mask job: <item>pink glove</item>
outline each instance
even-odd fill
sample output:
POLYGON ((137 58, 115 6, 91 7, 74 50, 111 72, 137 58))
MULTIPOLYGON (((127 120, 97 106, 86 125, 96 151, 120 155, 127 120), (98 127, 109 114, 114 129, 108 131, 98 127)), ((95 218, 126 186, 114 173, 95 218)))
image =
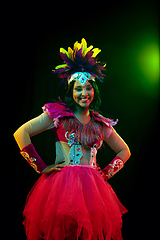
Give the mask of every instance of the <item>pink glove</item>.
POLYGON ((40 157, 36 151, 32 143, 28 145, 23 148, 20 152, 22 155, 27 161, 34 169, 36 172, 40 174, 47 166, 40 157))
POLYGON ((116 174, 118 171, 124 167, 124 163, 122 159, 120 157, 116 156, 111 162, 111 163, 106 166, 105 168, 100 171, 101 174, 106 181, 116 174))

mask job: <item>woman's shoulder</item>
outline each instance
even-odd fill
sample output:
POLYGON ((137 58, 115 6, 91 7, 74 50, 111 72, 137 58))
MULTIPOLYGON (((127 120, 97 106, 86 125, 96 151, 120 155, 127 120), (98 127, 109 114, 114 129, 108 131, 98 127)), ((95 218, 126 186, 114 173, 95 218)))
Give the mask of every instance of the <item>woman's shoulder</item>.
POLYGON ((93 117, 96 121, 101 122, 103 124, 103 128, 104 134, 105 135, 108 137, 109 137, 113 129, 112 125, 113 126, 115 126, 117 124, 118 120, 117 118, 114 122, 114 120, 110 118, 107 118, 103 116, 97 112, 91 111, 91 113, 93 117))
POLYGON ((119 119, 114 120, 110 118, 107 118, 102 115, 99 113, 95 111, 90 111, 92 116, 93 116, 94 119, 98 121, 103 123, 109 127, 110 126, 115 126, 117 124, 118 120, 119 119))
POLYGON ((57 118, 61 118, 67 116, 74 116, 74 115, 70 109, 65 103, 61 102, 55 102, 53 103, 46 103, 42 108, 44 113, 46 113, 51 117, 55 119, 57 118))

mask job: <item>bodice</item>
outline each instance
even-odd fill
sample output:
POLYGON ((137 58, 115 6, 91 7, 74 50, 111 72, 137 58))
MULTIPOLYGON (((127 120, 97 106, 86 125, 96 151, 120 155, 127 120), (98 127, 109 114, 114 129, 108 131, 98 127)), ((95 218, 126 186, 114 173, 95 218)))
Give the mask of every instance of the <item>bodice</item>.
POLYGON ((96 164, 96 156, 97 150, 101 147, 104 137, 103 131, 104 125, 107 126, 108 130, 107 137, 109 137, 112 131, 112 126, 116 125, 118 118, 115 122, 112 119, 106 118, 99 114, 98 112, 90 111, 91 120, 88 124, 84 124, 80 123, 71 110, 65 103, 60 102, 56 103, 47 103, 42 107, 43 111, 53 118, 53 124, 47 129, 51 129, 55 132, 56 138, 56 163, 65 160, 66 163, 72 165, 85 164, 93 166, 97 165, 96 164))
POLYGON ((56 163, 65 160, 65 164, 74 165, 80 165, 78 164, 86 165, 90 165, 95 166, 96 164, 96 156, 97 150, 101 147, 103 140, 103 127, 102 123, 97 122, 93 119, 87 124, 83 124, 78 121, 79 120, 74 117, 66 117, 61 119, 57 128, 55 128, 51 129, 55 132, 56 136, 56 163))
MULTIPOLYGON (((62 161, 65 161, 65 164, 68 165, 91 165, 91 161, 90 163, 91 157, 91 148, 84 148, 82 145, 68 146, 69 145, 65 142, 57 142, 55 143, 56 149, 56 158, 55 163, 57 164, 62 161), (76 151, 78 154, 78 156, 75 155, 76 151)), ((96 163, 96 158, 95 161, 96 163)))

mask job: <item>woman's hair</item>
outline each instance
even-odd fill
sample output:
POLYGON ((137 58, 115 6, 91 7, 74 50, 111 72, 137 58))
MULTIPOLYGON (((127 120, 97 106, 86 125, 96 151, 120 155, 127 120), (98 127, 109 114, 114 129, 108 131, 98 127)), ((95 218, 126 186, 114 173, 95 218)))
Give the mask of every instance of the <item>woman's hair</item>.
MULTIPOLYGON (((75 81, 72 81, 68 86, 68 83, 66 83, 64 93, 64 99, 62 99, 67 106, 73 111, 76 109, 76 103, 73 98, 73 89, 75 81)), ((90 105, 90 109, 95 111, 99 111, 99 108, 101 104, 100 92, 96 83, 92 81, 89 81, 92 86, 94 90, 94 98, 90 105)))

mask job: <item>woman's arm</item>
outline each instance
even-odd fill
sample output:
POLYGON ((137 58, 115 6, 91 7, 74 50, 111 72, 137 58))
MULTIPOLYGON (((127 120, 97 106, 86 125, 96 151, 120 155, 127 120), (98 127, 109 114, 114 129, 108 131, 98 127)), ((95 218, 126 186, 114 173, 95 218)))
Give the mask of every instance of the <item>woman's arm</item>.
POLYGON ((114 129, 112 131, 109 137, 107 137, 109 134, 109 128, 106 126, 104 126, 104 139, 107 143, 115 152, 117 154, 115 158, 102 170, 100 168, 100 173, 101 173, 105 180, 107 180, 116 174, 119 170, 123 168, 124 164, 129 158, 131 154, 129 148, 125 142, 123 140, 116 132, 114 129))
POLYGON ((108 129, 109 130, 107 126, 104 126, 104 139, 106 143, 107 141, 107 143, 114 151, 117 155, 116 156, 120 157, 124 162, 124 163, 129 159, 131 155, 130 150, 126 143, 124 141, 118 134, 114 129, 112 131, 110 136, 108 137, 107 138, 108 133, 108 129))
POLYGON ((50 128, 53 122, 53 119, 45 113, 44 113, 39 116, 27 122, 20 127, 14 134, 15 139, 18 145, 21 150, 20 152, 22 155, 32 167, 33 167, 36 172, 40 174, 41 173, 47 168, 48 169, 49 167, 43 161, 36 151, 32 143, 31 142, 31 137, 37 134, 50 128))
POLYGON ((54 127, 53 120, 50 116, 45 113, 42 113, 41 115, 27 122, 20 127, 14 134, 15 139, 18 145, 21 150, 20 152, 22 155, 27 161, 35 170, 38 173, 46 174, 51 172, 54 171, 60 171, 65 165, 60 163, 63 163, 64 161, 59 162, 58 165, 54 164, 47 166, 40 157, 36 151, 32 143, 31 142, 31 137, 53 127, 54 127))
POLYGON ((42 114, 35 118, 27 122, 20 127, 14 134, 15 139, 20 149, 24 149, 23 148, 31 143, 31 137, 40 133, 46 130, 53 124, 53 120, 50 116, 45 113, 42 113, 42 114))

